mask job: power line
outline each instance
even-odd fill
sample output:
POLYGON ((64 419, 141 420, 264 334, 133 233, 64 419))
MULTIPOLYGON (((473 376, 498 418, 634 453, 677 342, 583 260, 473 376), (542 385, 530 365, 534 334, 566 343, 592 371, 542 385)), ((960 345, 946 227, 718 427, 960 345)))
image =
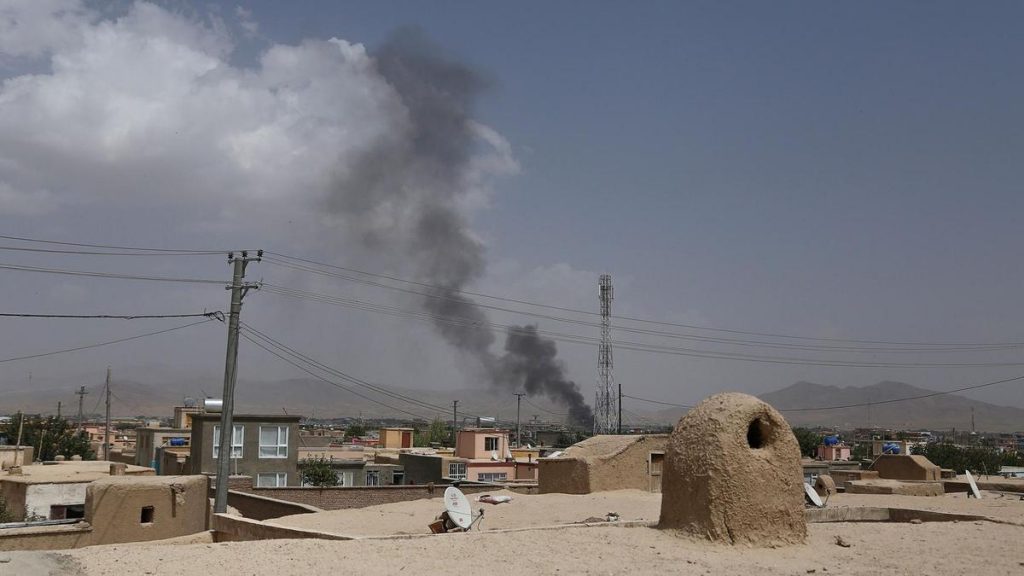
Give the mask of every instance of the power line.
POLYGON ((208 322, 215 318, 208 318, 208 319, 158 331, 150 332, 119 339, 93 344, 71 348, 42 353, 4 359, 0 359, 0 363, 51 356, 63 353, 72 352, 95 348, 124 342, 157 335, 183 329, 208 322))
MULTIPOLYGON (((469 329, 509 333, 522 332, 535 330, 538 334, 559 342, 597 346, 601 342, 598 338, 576 334, 570 334, 457 317, 433 314, 426 312, 408 310, 388 305, 364 302, 359 300, 306 291, 263 283, 264 290, 272 294, 385 314, 401 318, 432 322, 440 322, 469 329)), ((700 358, 732 360, 747 362, 792 365, 845 367, 883 368, 971 367, 1015 367, 1024 366, 1024 362, 867 362, 832 359, 819 359, 783 356, 760 355, 669 346, 641 342, 615 341, 615 347, 625 350, 700 358)))
POLYGON ((209 312, 186 314, 113 315, 108 314, 92 315, 56 314, 9 313, 0 313, 0 317, 32 318, 55 319, 123 319, 127 320, 148 319, 187 318, 194 317, 204 317, 223 320, 223 313, 219 311, 209 312))
POLYGON ((93 248, 115 250, 126 250, 142 252, 173 253, 210 254, 222 254, 232 252, 232 250, 198 250, 176 249, 114 245, 69 242, 16 236, 6 235, 0 235, 0 239, 4 239, 35 243, 89 248, 93 248))
MULTIPOLYGON (((823 411, 872 406, 918 400, 988 387, 1016 381, 1024 380, 1024 375, 973 385, 966 386, 952 390, 933 392, 914 396, 860 403, 855 403, 842 405, 777 409, 782 412, 823 411)), ((695 406, 661 401, 623 394, 623 397, 654 404, 683 408, 691 408, 695 406)))
POLYGON ((102 251, 68 250, 37 248, 4 246, 0 246, 0 250, 53 254, 78 255, 115 256, 192 256, 219 255, 223 254, 222 252, 202 251, 186 251, 182 252, 176 251, 150 252, 122 252, 102 251))
MULTIPOLYGON (((327 380, 304 367, 299 365, 311 366, 315 369, 328 374, 355 385, 412 405, 418 408, 439 412, 447 412, 447 407, 434 404, 405 395, 371 383, 348 374, 314 359, 288 346, 245 323, 240 322, 244 337, 248 333, 247 339, 269 352, 307 373, 366 399, 392 409, 421 418, 427 418, 420 414, 416 414, 366 396, 355 391, 346 386, 327 380), (280 355, 270 348, 276 349, 280 353, 291 357, 292 361, 280 355), (258 338, 261 342, 254 341, 253 337, 258 338)), ((481 417, 477 414, 463 412, 468 417, 481 417)))
POLYGON ((447 407, 432 404, 386 389, 350 375, 328 365, 322 363, 288 346, 245 323, 241 323, 243 329, 255 335, 277 349, 297 359, 303 363, 354 384, 384 395, 416 405, 422 408, 439 411, 447 411, 447 407))
POLYGON ((112 279, 119 279, 187 283, 210 284, 222 285, 226 283, 220 280, 155 276, 136 275, 77 270, 72 270, 20 265, 5 263, 0 263, 0 269, 31 272, 112 279))
POLYGON ((347 386, 333 381, 318 374, 294 361, 275 351, 251 336, 245 331, 241 331, 241 336, 263 350, 284 361, 296 368, 326 383, 360 397, 390 409, 422 419, 428 419, 423 416, 388 404, 360 393, 347 386))
MULTIPOLYGON (((877 339, 854 339, 817 337, 780 333, 708 327, 689 324, 620 315, 616 316, 616 320, 705 331, 710 331, 744 335, 811 341, 864 344, 943 347, 980 347, 997 346, 1018 347, 1024 344, 1020 342, 1001 342, 991 343, 900 341, 877 339)), ((351 268, 275 252, 267 251, 266 254, 289 260, 333 269, 441 291, 442 294, 483 298, 591 316, 600 316, 596 312, 505 297, 464 290, 454 290, 449 287, 351 268)), ((296 263, 272 259, 274 264, 317 274, 336 277, 360 283, 432 297, 444 297, 446 296, 406 290, 392 286, 346 275, 337 274, 296 263)), ((618 330, 627 328, 616 324, 612 326, 618 330)))
POLYGON ((691 405, 679 404, 660 401, 643 398, 638 397, 630 395, 622 394, 622 397, 654 404, 664 405, 673 407, 690 408, 694 407, 691 405))
POLYGON ((871 406, 923 399, 965 391, 983 388, 1015 381, 1024 380, 1024 375, 1014 377, 985 383, 976 385, 967 386, 952 390, 924 394, 916 396, 854 404, 835 406, 800 408, 780 409, 780 411, 785 412, 829 410, 871 406))

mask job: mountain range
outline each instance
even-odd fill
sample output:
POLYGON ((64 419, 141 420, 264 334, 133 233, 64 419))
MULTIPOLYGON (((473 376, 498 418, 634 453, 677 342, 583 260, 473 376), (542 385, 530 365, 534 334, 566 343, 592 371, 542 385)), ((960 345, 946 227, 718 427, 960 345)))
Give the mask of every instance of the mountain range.
MULTIPOLYGON (((802 381, 759 397, 782 412, 790 424, 796 426, 826 426, 842 428, 871 427, 902 429, 972 429, 972 412, 977 431, 1007 432, 1024 430, 1024 409, 987 403, 952 394, 945 394, 899 382, 886 381, 866 386, 839 387, 802 381), (856 406, 832 409, 812 409, 851 405, 856 406), (893 401, 923 396, 929 397, 903 401, 893 401)), ((516 400, 511 392, 487 388, 456 390, 412 390, 374 384, 383 394, 346 383, 351 392, 313 378, 275 381, 239 381, 236 394, 236 411, 242 413, 289 413, 324 419, 343 416, 451 419, 453 399, 459 401, 459 419, 491 415, 507 422, 516 420, 516 400)), ((117 416, 171 416, 172 406, 181 405, 186 397, 220 396, 221 384, 201 379, 184 379, 158 384, 116 379, 112 386, 112 415, 117 416)), ((31 413, 54 413, 59 400, 67 417, 77 413, 76 384, 65 382, 31 386, 9 383, 0 385, 0 415, 21 410, 31 413)), ((523 397, 521 408, 521 421, 563 422, 566 409, 543 398, 523 397)), ((674 424, 686 411, 681 408, 645 412, 631 405, 630 410, 645 422, 674 424)), ((103 413, 103 386, 92 383, 84 402, 85 415, 97 416, 103 413)))
MULTIPOLYGON (((884 381, 873 385, 840 387, 801 381, 782 389, 760 395, 760 398, 782 412, 791 426, 825 426, 846 429, 869 427, 892 429, 971 430, 973 413, 975 430, 990 432, 1010 432, 1024 430, 1024 409, 998 405, 970 399, 956 394, 939 394, 935 391, 900 382, 884 381), (846 408, 830 407, 851 406, 846 408)), ((684 413, 684 408, 659 411, 654 418, 673 421, 684 413)))

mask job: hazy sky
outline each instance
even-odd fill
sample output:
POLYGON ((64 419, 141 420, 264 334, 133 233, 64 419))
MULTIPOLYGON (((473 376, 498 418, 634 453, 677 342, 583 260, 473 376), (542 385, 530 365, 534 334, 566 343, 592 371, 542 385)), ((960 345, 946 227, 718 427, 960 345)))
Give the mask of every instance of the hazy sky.
MULTIPOLYGON (((59 0, 0 0, 0 234, 76 242, 212 250, 255 247, 424 282, 449 249, 416 243, 423 206, 441 206, 482 257, 480 271, 468 275, 467 290, 596 312, 598 274, 613 274, 616 314, 718 328, 822 338, 928 342, 1024 342, 1024 268, 1021 264, 1024 156, 1023 6, 1017 2, 514 2, 231 2, 87 3, 59 0), (416 39, 442 67, 437 100, 453 85, 466 91, 452 100, 470 146, 456 150, 451 189, 419 178, 433 172, 416 147, 446 147, 445 122, 418 122, 409 98, 379 64, 377 53, 395 37, 416 39), (380 193, 349 185, 363 170, 375 173, 380 193), (389 151, 388 161, 369 165, 379 150, 389 151)), ((616 340, 673 348, 671 355, 617 348, 614 373, 629 395, 690 404, 715 391, 767 392, 801 379, 835 385, 864 385, 890 379, 942 390, 1024 374, 1024 350, 945 352, 818 351, 734 346, 619 331, 616 340), (1017 366, 894 368, 755 363, 679 355, 680 349, 866 363, 1021 364, 1017 366)), ((248 295, 242 319, 289 345, 364 380, 437 390, 485 385, 471 358, 447 344, 429 323, 262 292, 248 295)), ((119 376, 156 383, 187 375, 220 390, 226 328, 213 323, 89 351, 0 363, 0 389, 33 386, 95 385, 109 363, 119 376)), ((4 313, 178 313, 227 308, 228 294, 221 286, 85 278, 0 269, 4 313)), ((159 330, 186 322, 1 319, 0 360, 159 330)), ((229 279, 225 256, 98 257, 0 250, 0 264, 192 278, 229 279)), ((408 294, 260 263, 250 266, 249 279, 416 311, 421 301, 408 294)), ((587 399, 593 398, 597 353, 594 345, 559 342, 559 356, 587 399)), ((597 337, 594 317, 534 308, 534 312, 583 320, 585 325, 488 310, 496 323, 538 323, 541 331, 597 337)), ((303 376, 291 367, 244 342, 240 355, 242 380, 303 376)), ((977 399, 1024 407, 1024 385, 1017 383, 972 392, 977 399)), ((678 334, 806 344, 812 342, 618 322, 678 334)), ((0 239, 3 247, 47 247, 0 239)))

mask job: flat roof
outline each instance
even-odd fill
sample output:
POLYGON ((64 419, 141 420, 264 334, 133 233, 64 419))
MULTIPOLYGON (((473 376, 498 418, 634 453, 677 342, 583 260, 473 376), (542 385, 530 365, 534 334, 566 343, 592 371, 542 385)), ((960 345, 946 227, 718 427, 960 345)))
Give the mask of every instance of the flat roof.
MULTIPOLYGON (((97 479, 110 476, 109 469, 112 462, 106 461, 65 461, 52 464, 36 464, 21 466, 22 474, 7 474, 0 475, 0 482, 8 482, 24 484, 59 483, 76 483, 91 482, 97 479)), ((151 468, 126 464, 126 474, 137 475, 147 472, 156 472, 151 468)))
MULTIPOLYGON (((271 414, 234 414, 232 418, 234 422, 242 421, 251 422, 249 421, 286 422, 299 422, 303 416, 299 415, 271 414)), ((208 413, 196 414, 192 418, 204 421, 219 421, 221 418, 221 413, 208 413)))

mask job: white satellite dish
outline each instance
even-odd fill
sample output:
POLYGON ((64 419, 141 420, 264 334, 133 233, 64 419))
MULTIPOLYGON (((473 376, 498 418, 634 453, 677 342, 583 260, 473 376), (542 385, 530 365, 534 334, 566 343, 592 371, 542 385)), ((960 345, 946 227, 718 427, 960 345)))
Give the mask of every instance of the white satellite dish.
POLYGON ((972 496, 977 499, 981 499, 981 494, 975 480, 971 474, 969 470, 965 470, 965 474, 967 478, 969 485, 970 491, 968 497, 972 496))
POLYGON ((457 488, 450 486, 444 491, 444 501, 446 510, 449 518, 459 527, 465 530, 470 528, 473 523, 473 516, 470 502, 464 494, 457 488))
POLYGON ((812 486, 808 483, 804 481, 804 489, 806 498, 815 506, 819 508, 823 508, 824 504, 819 496, 812 486))
POLYGON ((491 451, 491 455, 490 456, 492 461, 497 461, 498 459, 498 455, 497 451, 491 451))

